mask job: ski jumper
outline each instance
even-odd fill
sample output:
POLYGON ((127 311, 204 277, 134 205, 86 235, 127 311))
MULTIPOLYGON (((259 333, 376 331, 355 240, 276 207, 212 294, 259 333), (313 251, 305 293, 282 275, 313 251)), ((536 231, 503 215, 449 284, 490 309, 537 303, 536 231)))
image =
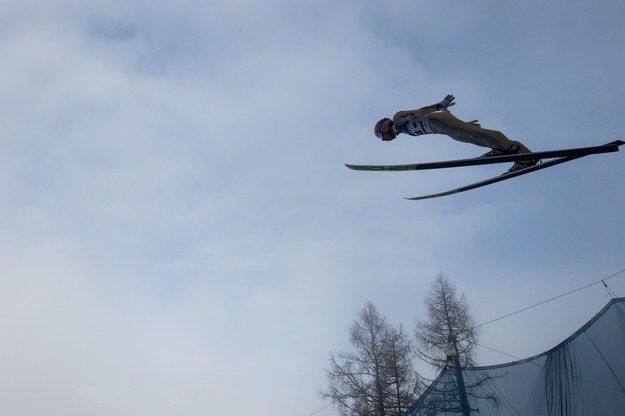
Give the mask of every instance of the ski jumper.
POLYGON ((465 122, 457 118, 447 111, 441 111, 438 105, 431 105, 416 110, 406 111, 400 111, 393 116, 394 128, 400 133, 416 136, 427 134, 441 134, 446 135, 457 141, 474 144, 483 147, 505 151, 509 149, 514 145, 518 146, 521 153, 528 153, 531 151, 520 142, 511 140, 499 131, 481 128, 478 124, 465 122))

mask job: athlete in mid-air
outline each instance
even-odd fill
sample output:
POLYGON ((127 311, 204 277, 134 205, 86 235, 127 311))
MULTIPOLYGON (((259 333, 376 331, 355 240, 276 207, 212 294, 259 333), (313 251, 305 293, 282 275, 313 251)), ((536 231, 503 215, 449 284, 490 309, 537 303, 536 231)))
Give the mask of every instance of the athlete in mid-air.
MULTIPOLYGON (((384 118, 377 122, 374 129, 375 135, 383 141, 393 140, 401 133, 416 136, 427 134, 444 134, 458 141, 469 143, 483 147, 492 148, 482 156, 487 157, 510 154, 523 153, 530 153, 529 149, 520 142, 511 140, 499 131, 482 128, 476 121, 466 122, 454 117, 447 108, 455 104, 453 95, 448 95, 439 103, 414 110, 397 112, 392 119, 384 118)), ((516 161, 508 172, 516 171, 537 164, 540 160, 527 160, 525 161, 516 161)))

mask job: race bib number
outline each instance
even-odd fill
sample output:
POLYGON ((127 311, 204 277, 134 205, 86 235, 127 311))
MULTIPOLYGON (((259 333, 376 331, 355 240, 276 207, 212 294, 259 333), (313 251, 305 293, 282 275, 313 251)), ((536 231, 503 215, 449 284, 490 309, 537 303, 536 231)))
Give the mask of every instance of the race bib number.
POLYGON ((402 129, 407 133, 413 136, 417 136, 427 134, 431 134, 433 133, 428 123, 428 117, 409 117, 405 123, 402 129))

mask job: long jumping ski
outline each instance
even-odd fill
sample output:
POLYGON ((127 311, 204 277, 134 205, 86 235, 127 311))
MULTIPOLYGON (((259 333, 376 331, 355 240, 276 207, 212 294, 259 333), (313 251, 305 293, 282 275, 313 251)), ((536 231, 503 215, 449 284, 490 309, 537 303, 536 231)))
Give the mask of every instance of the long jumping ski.
POLYGON ((625 141, 617 140, 604 145, 530 153, 477 158, 402 165, 355 165, 345 164, 349 168, 354 170, 371 171, 401 171, 437 169, 470 166, 511 162, 523 160, 544 159, 551 158, 551 160, 512 172, 505 173, 488 179, 439 193, 407 198, 407 200, 419 200, 430 199, 459 193, 496 183, 580 158, 594 154, 606 153, 619 151, 619 146, 624 145, 625 141))
POLYGON ((619 151, 618 147, 625 143, 619 139, 613 142, 598 146, 576 148, 537 152, 487 157, 480 157, 474 158, 412 164, 390 165, 363 165, 345 164, 350 169, 364 171, 401 171, 424 170, 482 165, 512 162, 537 159, 545 159, 559 157, 584 156, 592 154, 596 154, 614 152, 619 151))
POLYGON ((485 180, 446 191, 438 193, 414 197, 403 198, 407 200, 420 200, 429 199, 451 195, 482 187, 533 172, 539 170, 580 158, 589 155, 580 155, 578 156, 564 157, 551 160, 547 162, 537 164, 524 169, 502 174, 485 180))

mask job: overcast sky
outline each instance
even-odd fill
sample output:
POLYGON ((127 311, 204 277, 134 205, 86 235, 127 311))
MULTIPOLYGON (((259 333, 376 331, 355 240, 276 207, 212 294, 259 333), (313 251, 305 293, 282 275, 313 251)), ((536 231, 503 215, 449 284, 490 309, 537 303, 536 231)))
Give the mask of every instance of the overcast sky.
MULTIPOLYGON (((424 316, 423 300, 435 275, 443 272, 469 300, 476 322, 483 323, 625 270, 625 156, 623 152, 592 156, 468 193, 430 201, 406 201, 401 198, 440 191, 499 174, 508 166, 487 166, 424 172, 373 173, 348 171, 343 163, 407 163, 479 156, 484 149, 436 135, 379 142, 371 132, 378 118, 437 102, 450 92, 457 97, 452 112, 463 120, 479 119, 484 127, 500 130, 534 150, 600 145, 623 137, 625 6, 623 1, 460 1, 128 0, 1 0, 0 5, 0 313, 0 412, 9 415, 242 415, 307 416, 328 405, 317 393, 325 388, 329 353, 349 350, 348 327, 368 300, 390 320, 412 332, 415 318, 424 316)), ((483 327, 478 362, 485 366, 512 360, 488 347, 522 359, 550 349, 585 323, 610 300, 604 286, 597 285, 483 327)), ((625 274, 618 274, 606 282, 618 296, 625 296, 625 274)), ((318 414, 337 415, 332 406, 318 414)))

